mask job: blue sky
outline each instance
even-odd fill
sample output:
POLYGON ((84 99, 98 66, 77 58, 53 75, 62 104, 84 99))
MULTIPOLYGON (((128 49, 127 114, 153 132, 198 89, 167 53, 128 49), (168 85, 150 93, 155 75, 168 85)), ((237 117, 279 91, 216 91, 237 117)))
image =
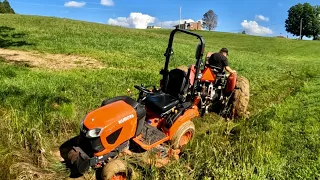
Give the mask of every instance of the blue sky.
MULTIPOLYGON (((10 3, 14 10, 19 14, 50 16, 62 17, 74 19, 122 26, 134 28, 146 28, 147 25, 158 25, 164 28, 171 27, 178 22, 179 18, 180 7, 182 7, 182 20, 193 21, 201 20, 204 13, 211 8, 218 16, 218 27, 214 30, 226 32, 238 32, 245 30, 250 34, 265 36, 271 36, 282 35, 291 37, 293 36, 285 31, 284 22, 287 17, 287 10, 292 6, 298 3, 303 3, 306 1, 292 0, 222 0, 218 1, 214 0, 78 0, 74 1, 64 0, 9 0, 10 3)), ((311 5, 320 4, 319 0, 308 0, 311 5)))

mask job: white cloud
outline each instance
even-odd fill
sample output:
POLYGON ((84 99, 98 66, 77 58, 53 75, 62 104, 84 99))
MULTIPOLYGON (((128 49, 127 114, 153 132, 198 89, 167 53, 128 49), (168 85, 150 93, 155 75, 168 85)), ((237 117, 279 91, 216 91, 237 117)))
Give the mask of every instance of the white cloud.
POLYGON ((250 21, 244 20, 241 24, 241 25, 248 34, 256 35, 260 35, 273 34, 273 31, 269 28, 259 25, 256 21, 250 21))
POLYGON ((114 4, 113 0, 101 0, 101 5, 106 6, 113 6, 114 4))
POLYGON ((149 23, 154 23, 156 19, 156 18, 151 16, 147 14, 143 14, 139 12, 133 12, 131 13, 130 13, 129 17, 118 17, 115 19, 110 18, 108 21, 108 24, 113 25, 128 27, 131 27, 139 29, 146 29, 149 23))
POLYGON ((63 5, 66 7, 73 7, 80 8, 86 5, 86 3, 84 1, 80 2, 74 1, 70 1, 68 2, 67 2, 63 5))
POLYGON ((118 26, 129 27, 130 25, 130 24, 127 19, 128 18, 123 17, 119 17, 115 19, 110 18, 108 21, 108 24, 118 26))
POLYGON ((262 15, 256 15, 255 17, 256 21, 264 21, 268 22, 269 20, 269 18, 262 15))

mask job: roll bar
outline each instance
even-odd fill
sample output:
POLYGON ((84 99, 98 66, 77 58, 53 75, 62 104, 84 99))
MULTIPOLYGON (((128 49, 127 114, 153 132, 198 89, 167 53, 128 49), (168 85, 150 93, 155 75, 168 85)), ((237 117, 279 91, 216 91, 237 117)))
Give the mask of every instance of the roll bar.
POLYGON ((193 87, 192 85, 191 94, 193 98, 194 96, 195 89, 197 86, 198 81, 197 80, 199 76, 199 73, 203 55, 204 54, 205 44, 203 37, 195 33, 190 32, 185 30, 179 29, 175 29, 171 32, 169 41, 168 46, 164 55, 166 58, 164 69, 160 71, 160 75, 161 73, 163 76, 163 80, 165 83, 169 72, 168 67, 171 55, 172 50, 172 46, 174 38, 174 36, 176 32, 180 32, 191 35, 197 37, 200 41, 200 42, 197 47, 196 52, 196 61, 195 66, 196 72, 193 87))

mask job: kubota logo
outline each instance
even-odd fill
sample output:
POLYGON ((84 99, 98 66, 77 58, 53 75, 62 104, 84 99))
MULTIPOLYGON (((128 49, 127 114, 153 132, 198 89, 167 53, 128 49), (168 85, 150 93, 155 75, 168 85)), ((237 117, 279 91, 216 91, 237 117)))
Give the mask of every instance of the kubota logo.
POLYGON ((130 115, 129 115, 123 118, 118 121, 119 123, 120 124, 121 124, 127 121, 128 120, 133 118, 135 116, 132 114, 130 115))

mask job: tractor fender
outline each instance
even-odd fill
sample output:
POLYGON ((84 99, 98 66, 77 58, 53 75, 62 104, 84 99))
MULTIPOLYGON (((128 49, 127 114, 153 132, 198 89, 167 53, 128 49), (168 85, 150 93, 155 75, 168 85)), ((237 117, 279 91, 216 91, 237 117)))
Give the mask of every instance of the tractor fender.
POLYGON ((225 90, 225 92, 230 93, 228 92, 232 92, 235 88, 237 79, 237 74, 235 73, 231 73, 233 74, 230 74, 227 80, 227 84, 225 90))
POLYGON ((170 140, 172 139, 175 133, 183 123, 184 123, 191 120, 191 119, 199 116, 198 106, 197 108, 197 106, 193 106, 193 107, 185 111, 184 114, 181 115, 173 124, 168 131, 167 134, 168 135, 170 140))

